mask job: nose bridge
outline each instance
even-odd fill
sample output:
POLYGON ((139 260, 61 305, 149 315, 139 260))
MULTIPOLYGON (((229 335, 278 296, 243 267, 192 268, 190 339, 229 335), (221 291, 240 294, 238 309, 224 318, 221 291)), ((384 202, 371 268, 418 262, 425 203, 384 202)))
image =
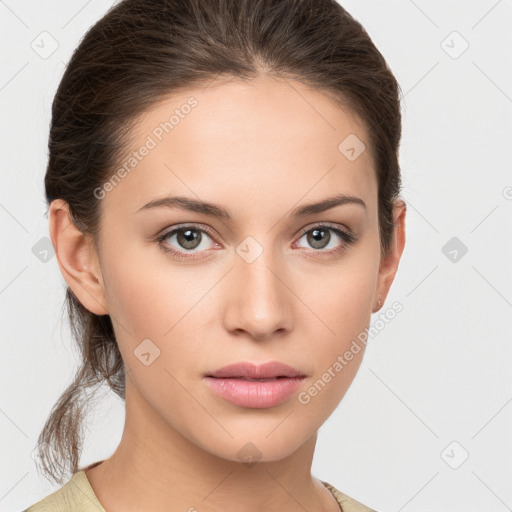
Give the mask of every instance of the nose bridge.
POLYGON ((284 283, 284 277, 279 277, 279 269, 281 265, 276 260, 273 250, 265 247, 253 238, 248 236, 236 249, 237 253, 232 278, 232 286, 231 321, 235 323, 232 327, 248 331, 255 337, 264 338, 276 330, 287 327, 288 318, 285 317, 289 311, 287 304, 288 299, 284 283))

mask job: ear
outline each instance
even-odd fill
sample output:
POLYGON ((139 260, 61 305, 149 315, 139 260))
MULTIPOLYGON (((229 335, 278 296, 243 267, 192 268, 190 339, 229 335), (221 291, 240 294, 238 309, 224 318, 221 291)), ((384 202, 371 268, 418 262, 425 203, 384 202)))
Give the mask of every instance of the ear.
POLYGON ((376 300, 373 307, 373 313, 377 312, 382 307, 396 274, 401 256, 403 252, 405 244, 405 229, 406 203, 400 199, 395 201, 393 212, 393 221, 394 225, 393 238, 390 247, 386 256, 381 258, 376 293, 376 300))
POLYGON ((68 203, 61 199, 57 199, 51 202, 49 210, 49 230, 56 257, 62 274, 67 283, 82 305, 94 314, 101 315, 108 315, 108 309, 99 262, 98 254, 90 236, 81 232, 72 220, 68 203))

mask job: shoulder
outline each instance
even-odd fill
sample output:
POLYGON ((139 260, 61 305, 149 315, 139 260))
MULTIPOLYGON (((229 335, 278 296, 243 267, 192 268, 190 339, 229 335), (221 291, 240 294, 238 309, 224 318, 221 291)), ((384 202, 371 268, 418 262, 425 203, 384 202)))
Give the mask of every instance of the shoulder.
POLYGON ((321 479, 322 484, 328 488, 334 496, 340 505, 342 512, 378 512, 366 506, 347 495, 340 491, 332 485, 322 480, 321 479))
POLYGON ((60 488, 48 496, 24 510, 23 512, 106 512, 97 499, 91 486, 87 478, 85 471, 81 470, 74 474, 71 479, 60 488))

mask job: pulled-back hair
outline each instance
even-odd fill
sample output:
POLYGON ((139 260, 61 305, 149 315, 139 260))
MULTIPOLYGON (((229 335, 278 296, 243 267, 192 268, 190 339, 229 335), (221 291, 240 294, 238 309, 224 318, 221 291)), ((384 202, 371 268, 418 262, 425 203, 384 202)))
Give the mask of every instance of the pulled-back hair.
MULTIPOLYGON (((334 0, 122 0, 111 8, 83 37, 68 64, 54 98, 49 136, 49 159, 44 183, 47 203, 59 198, 68 203, 73 222, 81 232, 97 241, 100 223, 101 201, 94 192, 113 174, 128 143, 135 120, 154 104, 175 92, 202 85, 222 77, 249 80, 264 76, 295 80, 327 94, 358 117, 368 133, 368 147, 373 158, 378 185, 378 216, 381 253, 386 254, 393 241, 393 203, 399 196, 401 185, 398 152, 401 135, 400 88, 384 59, 361 24, 334 0)), ((38 454, 43 472, 59 483, 78 470, 83 438, 83 424, 91 391, 105 382, 120 398, 125 399, 125 370, 109 315, 96 315, 86 309, 68 286, 66 293, 67 313, 82 360, 73 381, 54 405, 38 439, 38 454)))

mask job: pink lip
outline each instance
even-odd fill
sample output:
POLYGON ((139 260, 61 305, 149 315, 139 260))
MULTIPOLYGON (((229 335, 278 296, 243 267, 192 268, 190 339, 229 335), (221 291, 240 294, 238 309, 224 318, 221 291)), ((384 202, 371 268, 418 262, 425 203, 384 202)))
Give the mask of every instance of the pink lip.
POLYGON ((298 390, 305 376, 302 372, 285 364, 277 362, 271 362, 257 366, 247 362, 240 362, 223 367, 205 377, 205 381, 213 392, 236 405, 252 408, 266 408, 278 405, 298 390), (264 380, 247 380, 245 379, 266 379, 264 380))
POLYGON ((280 377, 303 377, 306 375, 291 366, 275 361, 259 365, 248 362, 241 362, 228 365, 221 368, 212 373, 207 375, 208 377, 227 378, 234 378, 239 377, 253 379, 258 379, 280 377))

